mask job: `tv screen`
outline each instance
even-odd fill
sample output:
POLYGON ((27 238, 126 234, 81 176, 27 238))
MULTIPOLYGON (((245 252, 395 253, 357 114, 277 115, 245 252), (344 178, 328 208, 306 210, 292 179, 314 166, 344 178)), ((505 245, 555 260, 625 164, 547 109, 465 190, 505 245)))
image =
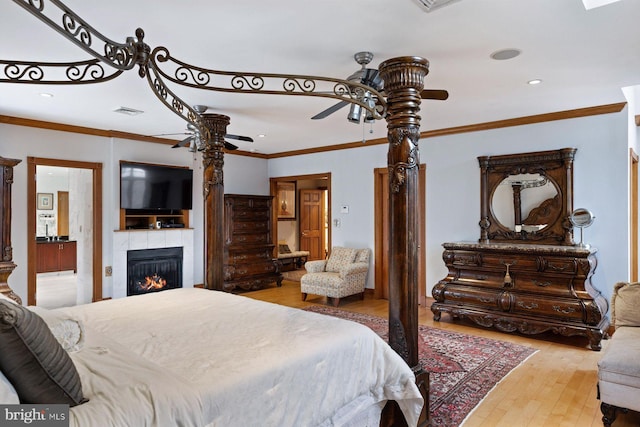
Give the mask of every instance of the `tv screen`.
POLYGON ((192 209, 192 196, 193 170, 185 168, 137 163, 120 162, 120 208, 125 209, 152 210, 173 210, 192 209))

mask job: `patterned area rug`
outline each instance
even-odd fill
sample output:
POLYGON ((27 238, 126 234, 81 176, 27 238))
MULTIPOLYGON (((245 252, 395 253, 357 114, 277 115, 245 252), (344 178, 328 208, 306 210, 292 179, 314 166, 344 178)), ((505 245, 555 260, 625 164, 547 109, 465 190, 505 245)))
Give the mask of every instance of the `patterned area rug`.
MULTIPOLYGON (((532 348, 507 342, 485 338, 419 325, 419 359, 424 369, 430 373, 430 407, 432 426, 449 427, 459 426, 474 408, 500 380, 538 350, 532 348)), ((387 341, 388 337, 388 320, 380 317, 346 311, 329 307, 313 306, 304 309, 310 311, 330 315, 358 322, 369 327, 387 341)))

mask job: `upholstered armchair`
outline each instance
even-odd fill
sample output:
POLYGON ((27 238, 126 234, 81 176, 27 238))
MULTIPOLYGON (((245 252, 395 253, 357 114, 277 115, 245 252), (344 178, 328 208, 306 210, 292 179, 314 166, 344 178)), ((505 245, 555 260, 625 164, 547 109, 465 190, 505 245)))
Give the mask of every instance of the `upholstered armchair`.
POLYGON ((640 283, 634 283, 620 282, 615 285, 611 301, 611 319, 615 330, 598 363, 598 396, 601 402, 602 419, 604 426, 609 427, 615 419, 618 412, 625 412, 629 410, 640 411, 640 283))
POLYGON ((357 294, 364 298, 364 292, 369 265, 370 249, 357 249, 341 247, 333 247, 327 260, 309 261, 305 263, 306 274, 302 276, 301 283, 302 301, 306 300, 308 294, 321 295, 332 299, 334 306, 338 306, 341 298, 357 294))

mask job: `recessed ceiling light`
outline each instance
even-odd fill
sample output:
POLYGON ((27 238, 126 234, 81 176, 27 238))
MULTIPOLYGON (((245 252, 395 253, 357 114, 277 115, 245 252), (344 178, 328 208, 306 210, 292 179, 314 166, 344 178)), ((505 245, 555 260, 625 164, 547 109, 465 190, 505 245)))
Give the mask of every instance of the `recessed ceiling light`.
POLYGON ((499 50, 490 54, 490 57, 495 60, 506 60, 514 58, 520 55, 521 51, 517 49, 511 48, 507 48, 509 49, 505 49, 499 50))
POLYGON ((542 80, 540 79, 534 79, 527 82, 530 85, 536 85, 542 83, 542 80))
POLYGON ((50 93, 40 93, 40 96, 43 97, 48 98, 52 98, 54 95, 50 93))
POLYGON ((257 136, 260 138, 262 138, 266 137, 266 134, 258 134, 257 136))

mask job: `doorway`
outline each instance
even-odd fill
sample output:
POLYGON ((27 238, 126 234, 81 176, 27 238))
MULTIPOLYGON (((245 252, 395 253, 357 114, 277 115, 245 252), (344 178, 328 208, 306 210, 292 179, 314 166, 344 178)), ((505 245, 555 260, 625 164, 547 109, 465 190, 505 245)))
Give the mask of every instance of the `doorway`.
POLYGON ((102 164, 67 160, 28 157, 27 164, 28 186, 27 190, 28 268, 28 305, 37 305, 38 287, 38 271, 46 272, 42 277, 57 286, 66 286, 68 277, 58 278, 64 276, 74 276, 80 286, 76 286, 76 302, 87 302, 102 300, 102 164), (49 172, 58 172, 70 175, 68 188, 45 182, 48 176, 44 168, 50 168, 49 172))
MULTIPOLYGON (((375 268, 375 290, 374 294, 376 298, 387 299, 389 286, 388 280, 389 274, 388 256, 389 248, 389 175, 388 168, 375 168, 374 173, 374 208, 375 246, 374 260, 375 268)), ((419 167, 418 187, 419 195, 418 201, 419 209, 419 221, 420 227, 418 243, 418 301, 423 307, 427 305, 426 292, 425 245, 425 234, 424 229, 425 225, 426 177, 426 166, 422 163, 419 167)))
POLYGON ((287 243, 292 250, 303 250, 311 252, 307 260, 324 259, 331 244, 330 214, 331 210, 330 202, 331 198, 331 173, 326 173, 272 178, 270 180, 271 193, 274 197, 272 226, 274 243, 278 247, 277 243, 287 243), (296 197, 294 218, 278 219, 278 184, 283 182, 295 183, 296 197))

